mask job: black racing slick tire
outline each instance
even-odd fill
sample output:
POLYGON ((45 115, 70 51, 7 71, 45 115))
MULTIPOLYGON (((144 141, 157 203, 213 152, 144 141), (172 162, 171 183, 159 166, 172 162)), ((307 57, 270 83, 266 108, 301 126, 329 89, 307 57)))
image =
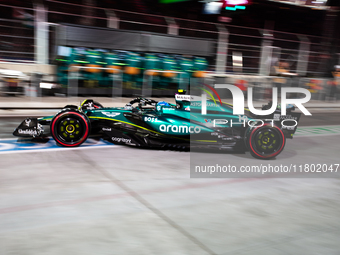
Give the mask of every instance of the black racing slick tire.
POLYGON ((256 127, 250 130, 247 139, 247 146, 249 149, 252 156, 256 158, 265 159, 270 159, 275 157, 281 153, 284 148, 286 141, 286 139, 282 131, 279 127, 271 125, 267 123, 262 126, 256 127))
POLYGON ((80 145, 85 142, 88 137, 90 133, 90 122, 86 115, 81 112, 77 110, 68 108, 69 109, 64 109, 55 115, 51 122, 50 127, 51 134, 53 138, 59 145, 67 147, 75 147, 80 145))

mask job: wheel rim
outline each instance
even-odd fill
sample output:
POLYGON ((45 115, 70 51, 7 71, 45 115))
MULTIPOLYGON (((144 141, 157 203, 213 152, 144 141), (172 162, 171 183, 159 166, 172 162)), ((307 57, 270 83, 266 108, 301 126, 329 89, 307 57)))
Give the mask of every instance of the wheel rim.
POLYGON ((282 131, 276 128, 268 127, 269 128, 264 128, 256 130, 253 131, 251 138, 251 148, 253 152, 257 155, 261 157, 272 157, 276 155, 283 149, 284 141, 282 138, 283 136, 282 131))
POLYGON ((65 146, 75 146, 79 145, 87 138, 88 132, 88 125, 86 121, 83 116, 78 113, 74 113, 70 114, 66 113, 59 115, 56 119, 52 124, 52 134, 56 141, 61 144, 65 146))
POLYGON ((57 130, 57 134, 60 140, 61 140, 68 143, 76 143, 83 135, 83 129, 82 125, 78 119, 72 117, 68 117, 63 119, 56 125, 57 130))

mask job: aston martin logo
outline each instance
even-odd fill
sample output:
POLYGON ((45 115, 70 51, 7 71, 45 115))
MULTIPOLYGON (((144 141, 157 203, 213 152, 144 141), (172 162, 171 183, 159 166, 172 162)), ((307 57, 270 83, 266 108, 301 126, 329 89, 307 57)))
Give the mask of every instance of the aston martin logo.
POLYGON ((107 116, 108 117, 114 117, 120 115, 120 113, 114 112, 100 112, 103 114, 107 116))

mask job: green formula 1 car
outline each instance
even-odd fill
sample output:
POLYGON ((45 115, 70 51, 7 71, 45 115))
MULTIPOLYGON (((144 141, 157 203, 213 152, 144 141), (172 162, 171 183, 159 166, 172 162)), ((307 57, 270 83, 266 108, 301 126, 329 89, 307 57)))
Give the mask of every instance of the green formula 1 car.
POLYGON ((287 116, 281 116, 278 110, 268 116, 253 116, 249 113, 242 115, 233 115, 233 109, 231 105, 224 103, 220 105, 212 100, 207 100, 207 114, 202 114, 200 101, 189 95, 176 95, 176 104, 171 104, 163 101, 159 102, 154 100, 138 97, 122 107, 104 107, 99 103, 89 99, 84 101, 80 106, 68 105, 54 116, 38 118, 27 118, 14 131, 14 136, 29 137, 44 137, 44 126, 48 125, 53 138, 59 145, 67 147, 79 146, 91 135, 97 135, 116 144, 121 144, 142 147, 187 150, 191 148, 211 148, 227 150, 249 150, 252 155, 257 158, 267 159, 275 157, 285 148, 286 138, 292 138, 298 125, 288 126, 287 120, 282 126, 282 120, 292 119, 296 124, 299 120, 301 113, 293 113, 291 107, 287 112, 287 116))

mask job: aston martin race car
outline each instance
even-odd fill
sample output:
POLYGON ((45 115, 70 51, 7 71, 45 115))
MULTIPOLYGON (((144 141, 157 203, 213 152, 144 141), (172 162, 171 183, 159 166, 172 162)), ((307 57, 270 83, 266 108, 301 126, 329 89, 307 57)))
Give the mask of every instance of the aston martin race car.
MULTIPOLYGON (((66 105, 63 109, 53 116, 37 118, 26 118, 15 130, 13 135, 21 137, 28 137, 37 138, 46 136, 49 132, 58 145, 68 147, 80 146, 90 136, 96 135, 113 143, 131 146, 180 150, 188 150, 192 148, 208 148, 233 151, 249 151, 254 157, 264 159, 272 158, 281 153, 285 146, 286 138, 292 138, 301 114, 293 112, 293 107, 287 109, 287 115, 281 115, 279 107, 271 114, 267 116, 255 116, 246 111, 244 115, 233 115, 233 105, 225 103, 218 104, 213 100, 206 100, 207 111, 202 115, 201 102, 190 95, 176 95, 176 104, 139 97, 131 101, 123 107, 104 107, 99 103, 90 99, 85 100, 80 106, 72 105, 66 105), (294 125, 288 123, 292 121, 294 125)), ((270 105, 263 105, 263 109, 269 109, 270 105)))

